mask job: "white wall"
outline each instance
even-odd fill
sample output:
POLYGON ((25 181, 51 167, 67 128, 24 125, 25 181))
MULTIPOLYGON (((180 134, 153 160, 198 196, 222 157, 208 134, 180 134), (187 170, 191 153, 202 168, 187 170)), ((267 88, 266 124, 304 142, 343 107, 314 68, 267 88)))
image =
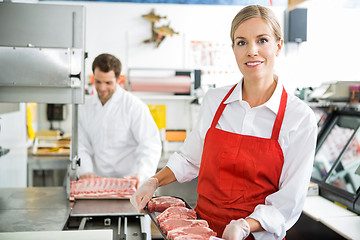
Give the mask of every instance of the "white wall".
POLYGON ((5 155, 0 156, 0 188, 9 187, 26 187, 26 183, 27 155, 27 145, 26 116, 25 112, 26 106, 22 103, 20 106, 20 110, 9 113, 1 114, 0 117, 0 123, 1 127, 0 136, 0 147, 10 149, 10 152, 5 155))
MULTIPOLYGON (((96 2, 57 2, 40 2, 46 4, 65 4, 84 5, 86 9, 86 50, 89 56, 85 64, 85 73, 87 77, 92 74, 91 65, 94 58, 100 53, 107 52, 118 56, 123 64, 123 74, 127 75, 127 68, 175 68, 179 69, 186 68, 197 68, 191 64, 190 53, 190 41, 208 41, 227 46, 222 50, 229 58, 223 59, 229 63, 223 65, 232 66, 232 73, 213 75, 207 78, 203 77, 203 82, 215 83, 219 86, 238 82, 241 76, 238 70, 231 48, 230 33, 231 20, 243 6, 213 5, 154 4, 96 2), (151 24, 140 16, 148 13, 154 8, 156 14, 168 17, 157 25, 161 25, 170 22, 170 27, 180 34, 165 38, 158 49, 152 44, 144 44, 140 42, 151 37, 151 24)), ((179 114, 171 117, 168 122, 172 128, 183 128, 183 124, 178 121, 184 117, 179 114), (172 118, 179 122, 178 126, 174 126, 172 118)), ((280 19, 283 19, 283 8, 274 8, 280 19)), ((65 131, 69 132, 72 129, 67 129, 68 123, 64 123, 65 131)), ((50 124, 46 123, 38 126, 46 126, 50 124)), ((191 116, 184 116, 188 119, 191 116)), ((39 119, 43 119, 40 115, 39 119)))
MULTIPOLYGON (((193 40, 201 40, 229 44, 229 52, 231 53, 229 34, 231 22, 234 15, 243 7, 239 6, 160 4, 150 4, 95 2, 55 2, 55 4, 67 4, 84 5, 86 9, 86 51, 90 54, 86 62, 86 75, 91 74, 91 64, 95 56, 103 52, 113 53, 122 60, 126 75, 126 69, 132 67, 179 68, 192 68, 189 56, 189 43, 193 40), (170 22, 170 26, 181 34, 166 38, 157 50, 151 45, 141 44, 142 41, 150 37, 150 24, 140 16, 149 12, 153 7, 158 15, 165 15, 170 22)), ((340 1, 333 1, 329 2, 324 0, 311 0, 299 6, 308 8, 308 41, 298 46, 291 44, 287 45, 278 61, 277 68, 278 73, 282 76, 289 90, 293 91, 297 87, 310 86, 317 86, 324 82, 334 80, 360 80, 360 70, 357 56, 360 52, 360 46, 356 42, 360 34, 360 29, 353 26, 360 21, 360 8, 352 9, 344 8, 340 1)), ((237 81, 240 75, 220 75, 214 80, 219 85, 228 84, 237 81)), ((274 10, 282 25, 284 20, 284 9, 277 6, 274 10)), ((234 71, 237 71, 234 58, 230 57, 229 63, 234 65, 234 71)))
POLYGON ((321 83, 333 81, 360 81, 360 63, 358 59, 360 52, 360 46, 357 42, 360 36, 360 28, 356 27, 360 20, 360 8, 342 8, 341 1, 314 0, 308 2, 306 5, 308 9, 308 41, 298 46, 291 44, 287 47, 289 50, 284 59, 287 63, 285 65, 288 69, 283 69, 283 73, 288 77, 289 82, 289 86, 296 87, 319 86, 321 83))
MULTIPOLYGON (((91 65, 94 58, 99 54, 105 52, 111 53, 119 57, 123 64, 125 76, 128 68, 140 67, 155 68, 193 68, 197 66, 191 65, 190 52, 190 41, 210 41, 228 46, 223 51, 229 52, 228 64, 232 66, 234 72, 238 73, 235 79, 227 79, 228 77, 232 78, 234 75, 222 75, 220 79, 216 79, 217 85, 223 85, 238 81, 240 72, 237 69, 236 63, 232 53, 230 38, 230 28, 232 19, 243 6, 215 5, 195 5, 173 4, 153 4, 94 2, 40 2, 44 3, 66 4, 83 5, 86 7, 86 47, 89 57, 86 61, 86 76, 91 74, 91 65), (165 39, 159 48, 155 48, 153 44, 141 44, 143 40, 150 38, 151 34, 151 24, 140 16, 149 13, 153 7, 155 9, 155 13, 168 18, 157 24, 160 25, 170 22, 170 27, 180 34, 165 39)), ((273 9, 278 15, 280 19, 283 19, 283 13, 284 9, 278 7, 273 9)))
MULTIPOLYGON (((65 4, 84 5, 86 9, 86 47, 89 57, 86 61, 85 76, 91 75, 91 63, 98 54, 105 52, 112 53, 120 58, 124 67, 123 75, 128 68, 137 67, 170 68, 192 68, 190 56, 189 42, 193 40, 209 41, 228 45, 229 63, 238 74, 216 75, 209 80, 215 82, 218 86, 232 83, 238 81, 240 74, 237 69, 236 64, 231 52, 229 34, 231 21, 235 14, 240 10, 242 6, 207 5, 152 4, 97 2, 40 2, 46 4, 65 4), (151 44, 141 44, 142 41, 150 37, 150 24, 140 16, 147 13, 153 8, 160 16, 167 16, 171 27, 181 34, 168 37, 157 49, 151 44)), ((344 0, 309 0, 299 6, 308 8, 308 41, 299 45, 293 44, 287 44, 277 62, 276 69, 289 91, 293 92, 296 87, 318 86, 323 82, 338 80, 360 80, 360 70, 358 58, 360 52, 360 45, 356 43, 360 35, 360 28, 355 26, 360 20, 360 8, 351 9, 343 7, 344 0)), ((284 20, 284 8, 273 8, 282 25, 284 20)), ((69 123, 64 123, 65 131, 71 131, 69 123)), ((47 122, 39 126, 48 126, 47 122)))

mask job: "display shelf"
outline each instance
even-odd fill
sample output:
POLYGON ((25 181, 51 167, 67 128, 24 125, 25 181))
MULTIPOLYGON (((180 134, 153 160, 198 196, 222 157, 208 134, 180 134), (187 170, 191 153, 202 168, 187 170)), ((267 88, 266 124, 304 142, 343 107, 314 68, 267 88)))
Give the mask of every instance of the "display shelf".
POLYGON ((303 210, 304 213, 313 219, 317 221, 320 221, 320 219, 334 217, 340 217, 357 216, 357 214, 347 210, 320 196, 311 196, 306 198, 303 210))
POLYGON ((306 198, 305 204, 302 212, 312 219, 323 224, 335 232, 347 239, 360 239, 360 234, 359 230, 360 222, 360 216, 359 216, 353 212, 347 210, 320 196, 311 196, 306 198))
POLYGON ((333 217, 325 218, 321 219, 321 222, 326 226, 340 235, 347 239, 360 239, 360 233, 359 229, 360 223, 360 216, 345 216, 343 217, 333 217))
POLYGON ((171 94, 176 96, 177 94, 184 95, 194 95, 196 89, 201 86, 201 70, 190 69, 154 68, 129 68, 128 71, 126 85, 128 90, 132 92, 149 93, 171 94))
POLYGON ((312 108, 330 108, 336 110, 349 109, 353 110, 360 111, 360 103, 339 102, 327 101, 319 101, 317 102, 306 102, 308 106, 309 106, 312 108))

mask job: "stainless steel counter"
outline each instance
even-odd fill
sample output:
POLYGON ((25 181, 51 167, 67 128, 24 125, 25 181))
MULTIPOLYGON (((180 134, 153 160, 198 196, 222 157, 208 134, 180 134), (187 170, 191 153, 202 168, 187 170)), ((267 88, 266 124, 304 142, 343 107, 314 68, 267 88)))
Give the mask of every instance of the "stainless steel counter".
POLYGON ((68 238, 77 239, 104 239, 112 240, 116 239, 137 240, 143 240, 150 236, 150 220, 147 229, 144 215, 137 212, 128 199, 90 200, 78 200, 75 202, 70 202, 66 197, 66 192, 64 187, 34 187, 30 188, 14 188, 0 189, 0 240, 5 239, 45 239, 59 240, 68 238))
MULTIPOLYGON (((50 155, 44 156, 37 156, 32 154, 32 150, 30 147, 28 150, 28 154, 27 159, 28 157, 27 166, 27 175, 28 177, 27 182, 27 186, 32 188, 35 184, 34 183, 34 171, 37 170, 55 170, 62 171, 66 172, 68 164, 70 164, 69 156, 54 156, 50 155)), ((54 179, 55 185, 52 186, 59 186, 63 185, 64 179, 58 179, 57 175, 55 174, 53 175, 54 179)), ((50 186, 43 182, 44 186, 50 186)))
POLYGON ((65 223, 70 211, 70 203, 66 197, 65 187, 38 187, 36 188, 10 188, 0 189, 0 232, 14 232, 37 231, 61 231, 65 223))

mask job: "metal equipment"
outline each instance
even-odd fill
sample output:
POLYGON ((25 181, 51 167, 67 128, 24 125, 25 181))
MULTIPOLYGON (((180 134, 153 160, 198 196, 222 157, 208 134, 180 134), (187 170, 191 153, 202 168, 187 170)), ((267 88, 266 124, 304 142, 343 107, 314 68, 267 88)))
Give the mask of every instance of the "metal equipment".
POLYGON ((18 188, 0 189, 0 231, 0 239, 52 239, 57 240, 70 238, 85 239, 106 239, 103 234, 108 233, 110 229, 112 234, 106 234, 106 236, 112 235, 111 239, 121 240, 125 239, 132 240, 145 240, 150 232, 147 232, 145 227, 144 215, 136 212, 136 210, 127 199, 115 200, 117 199, 101 200, 78 200, 75 202, 69 201, 66 197, 64 187, 33 187, 31 188, 18 188))
MULTIPOLYGON (((146 232, 144 227, 145 215, 137 212, 128 199, 116 200, 83 200, 69 201, 70 191, 70 181, 76 180, 76 169, 80 160, 77 155, 77 142, 78 104, 84 103, 84 62, 86 55, 84 50, 85 44, 85 10, 84 6, 65 5, 16 3, 2 2, 0 8, 0 102, 36 102, 45 103, 72 104, 72 130, 71 153, 68 169, 66 188, 40 188, 12 189, 1 191, 0 202, 7 203, 0 205, 0 232, 15 232, 10 235, 15 237, 16 232, 29 231, 29 235, 38 231, 77 232, 81 235, 88 236, 83 230, 109 229, 113 231, 113 239, 145 240, 150 232, 146 232)), ((11 237, 0 233, 0 237, 11 237)))
POLYGON ((16 102, 65 103, 73 104, 72 112, 72 141, 70 161, 67 180, 67 193, 69 197, 69 181, 76 178, 76 167, 79 162, 77 154, 77 118, 78 104, 84 103, 84 61, 86 57, 85 50, 85 10, 84 6, 44 4, 35 4, 2 2, 0 6, 0 92, 0 102, 16 102))
POLYGON ((145 218, 144 214, 138 214, 128 199, 107 199, 109 200, 102 199, 96 200, 92 199, 90 200, 77 200, 71 211, 63 229, 66 230, 84 230, 105 229, 109 229, 113 231, 113 239, 120 240, 120 239, 131 240, 143 240, 147 239, 147 233, 145 229, 145 218))

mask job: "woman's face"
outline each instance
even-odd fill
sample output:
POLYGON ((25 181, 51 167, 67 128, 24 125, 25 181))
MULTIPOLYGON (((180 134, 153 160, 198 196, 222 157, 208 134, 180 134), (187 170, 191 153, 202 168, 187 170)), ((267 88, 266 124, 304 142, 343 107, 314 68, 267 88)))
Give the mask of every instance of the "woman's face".
POLYGON ((236 30, 234 36, 234 43, 233 50, 238 66, 244 77, 244 79, 254 79, 273 78, 273 70, 276 56, 278 56, 282 47, 283 41, 277 41, 272 30, 266 22, 261 18, 252 18, 240 24, 236 30))

